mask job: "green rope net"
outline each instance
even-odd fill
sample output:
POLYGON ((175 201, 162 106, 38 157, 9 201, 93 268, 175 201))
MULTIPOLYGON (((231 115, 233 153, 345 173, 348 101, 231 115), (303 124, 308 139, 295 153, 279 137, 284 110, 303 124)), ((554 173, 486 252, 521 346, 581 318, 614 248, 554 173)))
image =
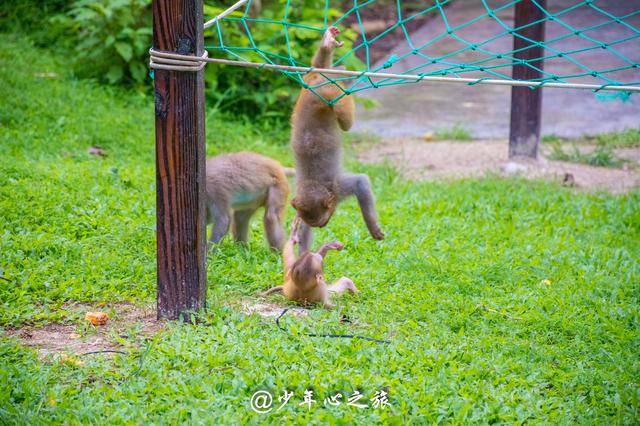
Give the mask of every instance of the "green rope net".
MULTIPOLYGON (((414 83, 426 78, 439 76, 459 79, 470 85, 501 79, 505 85, 515 81, 512 77, 513 65, 529 67, 541 75, 528 81, 540 84, 534 88, 560 83, 595 84, 595 92, 622 86, 630 86, 631 90, 617 94, 627 99, 631 92, 640 89, 640 0, 601 0, 550 0, 544 9, 537 0, 412 0, 353 0, 334 1, 324 0, 275 0, 261 11, 253 0, 249 0, 239 8, 219 20, 204 33, 210 56, 238 61, 294 67, 310 67, 311 57, 325 30, 333 24, 342 30, 341 39, 347 43, 335 53, 333 66, 359 71, 346 76, 325 75, 326 82, 310 87, 302 79, 309 70, 277 70, 313 92, 319 85, 340 83, 344 95, 380 87, 414 83), (518 27, 513 24, 515 6, 521 1, 531 1, 542 13, 543 18, 518 27), (546 26, 545 41, 528 39, 519 33, 542 21, 546 26), (542 56, 526 59, 518 58, 520 52, 534 47, 543 47, 542 56), (524 38, 526 47, 514 50, 514 37, 524 38), (470 17, 464 8, 471 7, 481 12, 470 17), (371 76, 363 73, 384 73, 395 77, 371 76)), ((205 13, 215 16, 225 11, 230 4, 224 7, 205 6, 205 13)))

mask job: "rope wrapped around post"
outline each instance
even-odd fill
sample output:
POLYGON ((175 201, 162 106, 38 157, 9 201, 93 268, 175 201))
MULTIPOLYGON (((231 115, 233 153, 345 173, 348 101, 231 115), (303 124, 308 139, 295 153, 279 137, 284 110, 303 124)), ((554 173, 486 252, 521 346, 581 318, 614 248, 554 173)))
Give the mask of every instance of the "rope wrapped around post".
POLYGON ((206 64, 206 60, 208 57, 208 51, 205 50, 202 56, 195 56, 178 54, 169 52, 157 51, 152 48, 149 50, 150 56, 149 65, 151 69, 157 69, 173 71, 177 71, 196 72, 202 70, 206 64))

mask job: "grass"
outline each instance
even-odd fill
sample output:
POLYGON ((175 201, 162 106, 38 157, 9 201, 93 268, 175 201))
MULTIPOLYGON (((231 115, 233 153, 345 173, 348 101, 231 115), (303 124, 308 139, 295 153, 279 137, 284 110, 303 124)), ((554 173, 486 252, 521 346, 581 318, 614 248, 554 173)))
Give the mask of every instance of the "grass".
MULTIPOLYGON (((327 277, 351 276, 362 291, 361 297, 343 297, 335 311, 313 310, 309 318, 284 318, 288 334, 277 329, 272 319, 242 315, 237 306, 282 279, 280 257, 266 250, 259 221, 254 222, 248 248, 225 242, 218 253, 209 255, 206 325, 171 324, 146 341, 134 327, 119 339, 130 355, 85 357, 79 362, 44 360, 14 339, 0 336, 0 422, 9 424, 160 423, 252 424, 257 423, 401 424, 452 423, 636 423, 640 413, 640 192, 618 195, 581 193, 548 183, 493 178, 445 183, 414 183, 403 180, 391 168, 348 162, 349 168, 370 174, 387 238, 379 243, 368 237, 354 200, 343 203, 328 227, 317 232, 318 243, 336 237, 347 243, 343 253, 329 255, 327 277), (388 390, 391 406, 386 410, 323 406, 324 398, 341 390, 347 396, 358 390, 368 399, 380 388, 388 390), (276 398, 287 388, 295 396, 282 411, 260 416, 249 409, 249 397, 259 389, 271 390, 276 398), (358 340, 311 338, 307 332, 352 333, 391 340, 387 346, 358 340), (311 410, 298 406, 306 389, 313 389, 317 403, 311 410), (352 323, 341 323, 341 314, 350 316, 352 323)), ((64 322, 81 325, 68 302, 153 303, 155 289, 153 100, 147 95, 116 90, 76 80, 65 71, 64 60, 30 47, 24 39, 1 35, 0 44, 0 246, 0 326, 6 328, 64 322), (109 156, 101 159, 86 153, 92 144, 103 147, 109 156), (37 77, 54 71, 56 78, 37 77)), ((257 150, 291 164, 286 131, 207 114, 208 153, 245 149, 257 150)))
POLYGON ((626 129, 625 131, 600 134, 593 137, 599 145, 600 145, 618 148, 627 148, 640 146, 640 129, 626 129))
POLYGON ((623 166, 625 161, 616 156, 614 150, 621 148, 631 148, 640 146, 640 129, 627 129, 619 132, 612 132, 589 136, 578 139, 572 139, 562 138, 556 135, 546 135, 542 137, 542 142, 552 145, 552 150, 548 158, 553 160, 573 162, 603 167, 618 168, 623 166), (595 145, 595 149, 585 152, 578 147, 586 144, 591 145, 595 145), (563 145, 571 144, 571 149, 567 151, 563 145))
POLYGON ((433 137, 437 140, 449 140, 468 141, 473 139, 471 132, 467 129, 461 124, 457 123, 451 128, 447 128, 437 129, 433 137))
POLYGON ((616 157, 614 153, 610 147, 601 145, 597 145, 592 151, 584 152, 575 145, 573 145, 571 150, 567 151, 561 144, 557 143, 553 145, 551 153, 548 156, 551 160, 572 162, 576 163, 587 164, 592 166, 614 168, 618 168, 622 167, 625 161, 616 157))
POLYGON ((612 132, 589 136, 578 139, 572 139, 562 138, 556 135, 546 135, 542 137, 542 142, 552 146, 552 150, 549 156, 551 160, 564 161, 586 164, 594 166, 614 168, 621 168, 626 162, 615 155, 614 149, 622 148, 631 148, 640 146, 640 129, 627 129, 619 132, 612 132), (595 148, 586 152, 578 147, 585 144, 590 145, 595 145, 595 148), (564 149, 567 144, 571 144, 571 150, 564 149))
POLYGON ((597 144, 595 145, 611 148, 630 148, 640 146, 640 129, 629 128, 622 131, 616 132, 611 132, 587 136, 576 139, 563 138, 554 134, 544 135, 541 139, 543 143, 556 143, 571 142, 575 144, 597 144))

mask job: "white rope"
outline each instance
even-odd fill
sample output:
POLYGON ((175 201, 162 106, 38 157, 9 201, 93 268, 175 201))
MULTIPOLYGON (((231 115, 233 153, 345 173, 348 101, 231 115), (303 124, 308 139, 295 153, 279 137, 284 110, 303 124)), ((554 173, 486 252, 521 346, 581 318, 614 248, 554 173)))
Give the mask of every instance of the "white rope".
POLYGON ((205 50, 201 57, 196 56, 182 55, 174 53, 159 51, 155 51, 152 47, 149 52, 150 56, 149 66, 153 69, 157 69, 175 71, 179 71, 196 72, 202 70, 206 64, 206 59, 208 59, 208 51, 205 50))
POLYGON ((204 23, 204 29, 206 29, 212 26, 221 19, 225 17, 243 5, 247 3, 248 0, 239 0, 239 1, 212 19, 204 23))
POLYGON ((369 72, 322 68, 292 66, 213 58, 207 57, 206 53, 201 57, 183 55, 165 52, 158 52, 151 49, 151 64, 155 64, 155 69, 165 69, 176 70, 172 68, 166 68, 177 62, 193 64, 198 63, 200 67, 196 70, 192 64, 187 71, 197 71, 206 63, 214 63, 235 66, 293 72, 306 74, 313 72, 330 75, 353 77, 363 77, 402 80, 412 80, 418 82, 432 82, 455 83, 512 86, 556 88, 594 90, 604 90, 640 92, 640 86, 599 85, 595 84, 548 82, 539 82, 533 81, 452 77, 428 76, 413 74, 399 74, 379 72, 369 72))

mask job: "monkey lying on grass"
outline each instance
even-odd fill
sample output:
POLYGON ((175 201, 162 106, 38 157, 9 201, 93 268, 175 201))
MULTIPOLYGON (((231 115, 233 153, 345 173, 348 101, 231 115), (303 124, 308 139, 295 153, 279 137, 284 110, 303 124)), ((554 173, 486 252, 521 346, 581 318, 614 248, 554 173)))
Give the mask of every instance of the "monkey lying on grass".
POLYGON ((299 243, 298 234, 300 219, 296 217, 292 226, 291 236, 285 245, 283 253, 284 261, 284 284, 270 289, 262 293, 263 297, 280 291, 290 300, 303 304, 322 303, 324 307, 329 308, 333 307, 330 301, 330 294, 340 294, 346 291, 357 293, 358 291, 351 279, 342 277, 329 287, 325 280, 323 270, 323 260, 329 250, 341 250, 344 246, 341 242, 337 241, 325 244, 316 252, 306 251, 300 257, 296 257, 294 246, 299 243))
POLYGON ((281 251, 284 240, 284 234, 282 226, 289 187, 285 174, 293 174, 292 170, 283 168, 281 164, 275 160, 252 152, 240 152, 216 156, 206 160, 206 189, 207 223, 213 223, 209 245, 217 243, 226 235, 231 224, 235 241, 247 242, 250 218, 259 207, 264 207, 264 226, 267 239, 271 248, 281 251))
MULTIPOLYGON (((346 174, 341 167, 341 139, 338 128, 346 131, 350 129, 354 120, 355 105, 352 96, 344 96, 332 106, 328 105, 321 99, 308 89, 302 89, 291 117, 292 131, 291 142, 296 161, 296 194, 291 203, 303 221, 300 230, 300 252, 308 251, 312 238, 311 227, 323 227, 328 223, 339 201, 351 195, 356 195, 365 223, 372 237, 381 241, 385 236, 378 224, 374 200, 368 176, 364 174, 346 174)), ((334 48, 343 44, 335 39, 339 31, 336 27, 329 27, 312 61, 312 67, 323 68, 331 68, 334 48)), ((337 83, 324 85, 314 90, 327 100, 332 100, 343 94, 342 89, 336 86, 337 83)), ((319 73, 311 72, 303 78, 310 87, 328 81, 319 73)))

